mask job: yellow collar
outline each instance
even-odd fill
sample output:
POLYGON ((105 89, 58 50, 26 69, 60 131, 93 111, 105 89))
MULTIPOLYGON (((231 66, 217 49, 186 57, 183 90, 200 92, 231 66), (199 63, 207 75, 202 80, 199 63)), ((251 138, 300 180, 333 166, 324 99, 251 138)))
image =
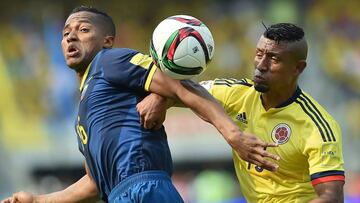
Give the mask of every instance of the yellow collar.
POLYGON ((82 80, 80 86, 80 93, 83 89, 83 87, 88 75, 92 62, 88 65, 88 66, 82 78, 82 80))

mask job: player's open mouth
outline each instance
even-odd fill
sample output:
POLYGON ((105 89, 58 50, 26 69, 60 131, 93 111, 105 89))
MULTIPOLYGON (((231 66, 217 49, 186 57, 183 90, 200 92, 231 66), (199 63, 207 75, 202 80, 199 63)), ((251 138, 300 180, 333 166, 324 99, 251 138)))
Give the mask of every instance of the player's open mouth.
POLYGON ((73 57, 78 55, 79 54, 79 50, 74 46, 69 46, 67 52, 67 56, 69 57, 73 57))

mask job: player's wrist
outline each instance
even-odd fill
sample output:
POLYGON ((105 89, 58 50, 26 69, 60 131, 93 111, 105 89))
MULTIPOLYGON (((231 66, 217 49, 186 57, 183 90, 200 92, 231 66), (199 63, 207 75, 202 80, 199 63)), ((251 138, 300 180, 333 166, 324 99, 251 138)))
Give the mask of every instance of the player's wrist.
POLYGON ((33 199, 32 203, 41 203, 50 202, 48 201, 47 200, 47 199, 45 195, 33 195, 33 199))
POLYGON ((33 199, 32 203, 49 203, 47 202, 55 203, 59 201, 54 201, 58 198, 54 198, 59 193, 57 192, 53 193, 40 195, 33 195, 33 199), (55 196, 54 195, 55 193, 55 196))
POLYGON ((237 126, 229 125, 231 126, 224 126, 222 129, 225 131, 221 134, 223 134, 225 140, 232 146, 236 145, 236 144, 238 141, 240 136, 242 136, 242 132, 240 130, 237 126))

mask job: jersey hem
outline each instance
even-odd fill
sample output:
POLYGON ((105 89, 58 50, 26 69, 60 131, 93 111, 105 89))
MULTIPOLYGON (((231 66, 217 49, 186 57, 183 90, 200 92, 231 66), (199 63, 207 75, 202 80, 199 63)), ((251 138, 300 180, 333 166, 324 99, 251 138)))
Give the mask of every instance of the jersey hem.
POLYGON ((345 176, 341 175, 337 175, 335 176, 328 176, 320 178, 315 179, 311 181, 313 186, 314 186, 321 183, 335 181, 344 181, 345 183, 345 176))

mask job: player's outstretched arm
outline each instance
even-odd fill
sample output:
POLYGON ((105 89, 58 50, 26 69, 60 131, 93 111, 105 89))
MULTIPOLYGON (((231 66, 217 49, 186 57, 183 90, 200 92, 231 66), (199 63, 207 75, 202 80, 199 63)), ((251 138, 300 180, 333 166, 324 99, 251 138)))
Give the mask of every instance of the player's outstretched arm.
POLYGON ((10 197, 1 201, 1 203, 49 203, 47 202, 56 203, 64 203, 87 202, 95 202, 98 198, 98 194, 97 189, 95 183, 90 176, 86 174, 78 181, 67 188, 61 191, 56 192, 43 195, 34 195, 30 193, 22 191, 14 194, 10 197))
POLYGON ((318 195, 318 197, 311 201, 309 202, 312 203, 343 203, 344 201, 344 196, 343 191, 344 181, 330 181, 328 182, 320 183, 314 186, 315 189, 318 195))
POLYGON ((201 86, 190 81, 183 81, 175 80, 167 76, 157 69, 153 77, 149 90, 152 92, 171 99, 177 100, 193 110, 198 116, 214 125, 224 138, 239 155, 243 159, 269 170, 277 170, 277 165, 264 158, 268 157, 278 161, 278 156, 271 154, 264 150, 264 148, 277 146, 272 143, 265 143, 255 136, 242 133, 236 124, 229 118, 221 105, 203 88, 201 86))

